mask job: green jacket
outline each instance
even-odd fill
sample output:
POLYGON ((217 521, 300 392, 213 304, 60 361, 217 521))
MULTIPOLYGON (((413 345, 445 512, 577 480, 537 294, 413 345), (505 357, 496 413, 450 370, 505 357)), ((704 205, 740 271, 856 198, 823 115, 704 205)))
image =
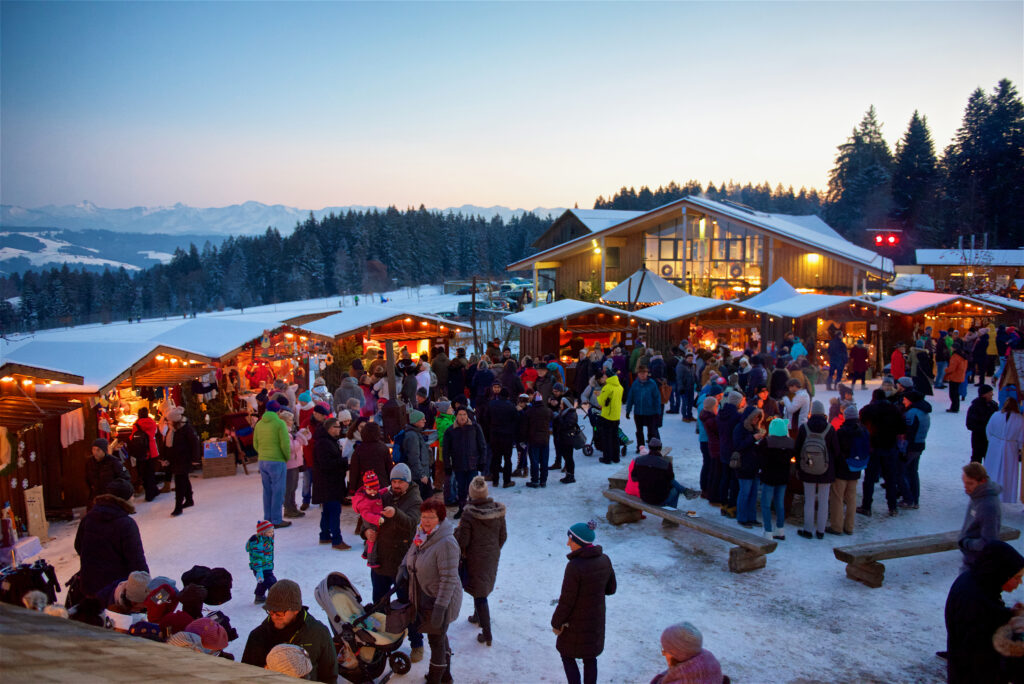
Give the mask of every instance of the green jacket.
POLYGON ((309 656, 313 667, 308 677, 314 681, 336 684, 338 676, 337 655, 331 634, 326 626, 308 614, 308 610, 305 606, 292 623, 280 630, 276 629, 268 617, 249 634, 243 654, 241 662, 262 668, 266 666, 266 658, 271 649, 277 645, 286 643, 303 647, 309 656))
MULTIPOLYGON (((435 419, 435 428, 437 432, 439 447, 443 444, 444 433, 454 424, 454 415, 445 413, 439 413, 435 419)), ((440 447, 438 450, 438 458, 444 460, 443 451, 440 447)))
POLYGON ((619 382, 618 377, 614 375, 609 375, 598 397, 598 403, 601 407, 601 417, 606 420, 615 421, 620 420, 621 415, 623 388, 619 382))
POLYGON ((628 366, 630 373, 635 374, 639 359, 644 355, 646 348, 640 345, 636 345, 632 351, 629 358, 628 366))
POLYGON ((257 452, 260 461, 273 461, 286 462, 290 459, 291 444, 287 428, 283 420, 274 411, 266 411, 254 427, 253 438, 253 446, 257 452))

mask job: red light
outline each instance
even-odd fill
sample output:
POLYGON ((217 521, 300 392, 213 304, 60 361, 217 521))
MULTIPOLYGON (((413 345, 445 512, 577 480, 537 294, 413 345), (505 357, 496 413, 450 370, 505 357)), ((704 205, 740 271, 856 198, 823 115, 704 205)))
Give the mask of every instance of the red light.
POLYGON ((890 245, 892 245, 896 244, 897 240, 896 236, 892 235, 888 235, 888 241, 890 245))
POLYGON ((883 237, 880 235, 876 235, 875 238, 875 243, 881 245, 883 242, 883 237))

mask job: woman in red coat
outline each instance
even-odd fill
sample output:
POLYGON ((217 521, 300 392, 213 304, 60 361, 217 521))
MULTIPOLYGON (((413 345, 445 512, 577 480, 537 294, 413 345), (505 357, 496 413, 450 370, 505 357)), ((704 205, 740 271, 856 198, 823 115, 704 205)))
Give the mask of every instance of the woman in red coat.
POLYGON ((863 339, 858 339, 857 343, 849 352, 851 367, 850 374, 851 386, 855 388, 855 384, 858 379, 862 382, 862 389, 866 389, 866 374, 869 364, 869 351, 863 339))
POLYGON ((890 373, 894 380, 898 380, 902 377, 906 375, 906 371, 904 353, 905 347, 905 343, 899 343, 894 350, 891 357, 890 373))

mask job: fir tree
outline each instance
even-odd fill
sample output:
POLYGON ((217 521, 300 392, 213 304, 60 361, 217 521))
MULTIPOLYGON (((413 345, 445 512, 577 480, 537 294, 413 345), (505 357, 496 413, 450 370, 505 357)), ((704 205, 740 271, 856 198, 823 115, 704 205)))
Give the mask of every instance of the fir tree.
POLYGON ((892 163, 892 155, 882 135, 875 111, 872 105, 846 142, 839 146, 835 164, 829 176, 828 205, 826 215, 828 222, 839 231, 848 235, 861 235, 864 229, 883 225, 889 212, 892 163))
POLYGON ((938 177, 936 155, 926 119, 915 110, 902 139, 897 143, 893 169, 892 184, 893 215, 910 235, 914 234, 919 225, 931 223, 938 177))

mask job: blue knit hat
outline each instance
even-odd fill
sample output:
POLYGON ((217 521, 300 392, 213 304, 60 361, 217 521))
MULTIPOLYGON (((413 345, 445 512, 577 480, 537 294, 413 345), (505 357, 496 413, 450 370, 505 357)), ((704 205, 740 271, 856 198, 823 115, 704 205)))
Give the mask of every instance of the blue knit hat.
POLYGON ((281 410, 281 406, 276 400, 270 400, 266 405, 266 411, 276 413, 281 410))
POLYGON ((769 424, 769 428, 768 432, 769 436, 786 437, 788 436, 788 421, 780 418, 774 418, 769 424))
POLYGON ((568 536, 581 545, 588 546, 594 543, 596 536, 595 534, 596 522, 592 520, 586 523, 581 522, 574 524, 568 529, 568 536))

